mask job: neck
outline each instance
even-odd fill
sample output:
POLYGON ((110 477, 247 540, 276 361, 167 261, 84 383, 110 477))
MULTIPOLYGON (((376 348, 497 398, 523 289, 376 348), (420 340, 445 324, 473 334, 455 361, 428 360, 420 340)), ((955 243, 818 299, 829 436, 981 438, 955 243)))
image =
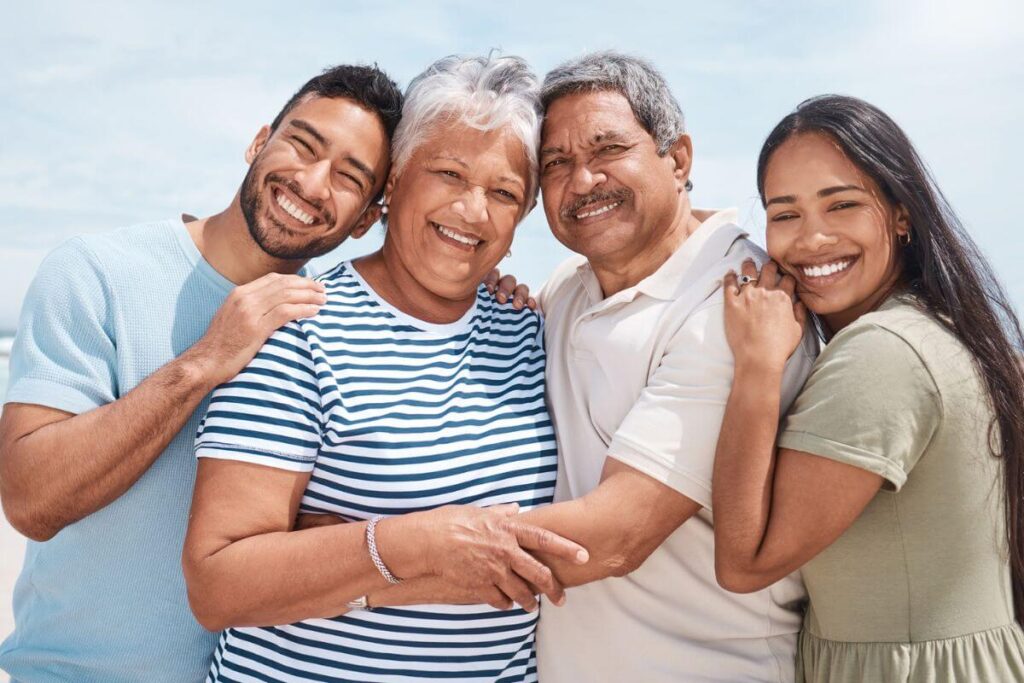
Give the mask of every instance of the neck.
POLYGON ((591 266, 600 285, 605 298, 636 285, 655 272, 671 257, 710 214, 710 212, 693 211, 685 199, 681 199, 679 207, 670 225, 663 230, 656 231, 646 245, 641 245, 640 250, 624 255, 615 254, 598 262, 591 260, 591 266))
POLYGON ((830 339, 843 328, 862 316, 875 310, 880 306, 895 292, 901 287, 901 276, 897 273, 891 279, 887 281, 867 299, 851 308, 837 313, 821 315, 821 318, 825 325, 826 337, 830 339))
POLYGON ((295 273, 305 264, 304 260, 277 259, 265 253, 252 238, 240 206, 240 197, 237 193, 231 204, 222 212, 186 224, 187 229, 203 257, 211 266, 228 280, 237 285, 248 283, 272 272, 285 273, 295 273))
POLYGON ((427 289, 409 272, 390 240, 386 237, 382 249, 352 262, 356 269, 380 297, 405 314, 428 323, 445 324, 457 321, 470 309, 476 298, 476 288, 466 296, 453 299, 443 297, 427 289))

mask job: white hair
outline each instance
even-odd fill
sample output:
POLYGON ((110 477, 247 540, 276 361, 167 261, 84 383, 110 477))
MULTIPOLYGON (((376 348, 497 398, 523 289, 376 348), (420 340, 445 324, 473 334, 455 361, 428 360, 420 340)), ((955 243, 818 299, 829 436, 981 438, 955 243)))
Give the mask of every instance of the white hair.
POLYGON ((401 119, 395 131, 392 146, 392 162, 394 170, 399 173, 417 149, 430 134, 435 123, 456 121, 481 131, 489 131, 507 127, 522 144, 530 168, 529 187, 535 198, 538 188, 538 151, 541 121, 538 79, 523 59, 515 56, 499 56, 492 52, 489 56, 468 57, 453 55, 439 59, 411 81, 406 91, 401 119))

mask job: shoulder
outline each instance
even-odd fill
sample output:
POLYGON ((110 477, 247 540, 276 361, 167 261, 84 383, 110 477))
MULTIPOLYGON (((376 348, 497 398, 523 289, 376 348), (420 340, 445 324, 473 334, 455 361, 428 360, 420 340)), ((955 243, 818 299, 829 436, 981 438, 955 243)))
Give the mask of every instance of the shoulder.
POLYGON ((90 261, 99 268, 112 271, 123 270, 126 265, 151 262, 157 265, 166 263, 171 254, 177 254, 180 250, 175 232, 175 220, 165 220, 128 226, 105 232, 84 234, 70 240, 67 244, 78 253, 78 257, 90 261))
POLYGON ((863 315, 843 329, 828 343, 826 349, 841 350, 872 356, 883 350, 897 355, 916 358, 923 363, 929 347, 934 347, 937 341, 941 345, 957 344, 956 338, 929 313, 908 299, 891 301, 878 310, 863 315))
POLYGON ((580 255, 573 255, 562 262, 556 267, 543 285, 538 295, 542 310, 547 314, 549 306, 572 292, 583 288, 578 276, 579 269, 587 264, 587 259, 580 255))

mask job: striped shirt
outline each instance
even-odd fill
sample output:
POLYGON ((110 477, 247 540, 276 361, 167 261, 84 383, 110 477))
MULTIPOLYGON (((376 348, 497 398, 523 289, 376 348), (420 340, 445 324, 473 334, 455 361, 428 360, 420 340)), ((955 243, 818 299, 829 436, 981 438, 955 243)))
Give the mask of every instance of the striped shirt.
MULTIPOLYGON (((352 520, 417 511, 449 504, 491 505, 516 502, 524 509, 551 502, 558 463, 553 429, 544 403, 544 356, 541 320, 535 313, 497 304, 483 287, 468 313, 453 324, 437 325, 413 319, 382 300, 347 262, 318 278, 326 285, 328 302, 315 317, 288 324, 275 333, 245 370, 214 393, 197 439, 196 456, 238 460, 312 474, 299 508, 304 512, 333 514, 352 520)), ((317 619, 271 628, 231 628, 222 635, 208 681, 391 681, 428 679, 436 681, 536 681, 534 653, 535 615, 518 609, 501 612, 486 605, 459 606, 423 605, 354 611, 332 619, 317 619)))

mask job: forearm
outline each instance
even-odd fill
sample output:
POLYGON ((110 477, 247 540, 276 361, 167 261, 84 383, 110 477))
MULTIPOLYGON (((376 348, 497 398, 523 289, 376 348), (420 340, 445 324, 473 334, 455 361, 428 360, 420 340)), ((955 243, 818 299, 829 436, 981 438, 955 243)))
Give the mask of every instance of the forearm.
POLYGON ((591 559, 585 564, 578 565, 543 554, 538 555, 564 586, 571 587, 610 577, 623 577, 639 568, 651 553, 660 546, 669 535, 701 508, 698 504, 671 488, 610 456, 606 462, 601 482, 593 491, 578 499, 535 509, 522 515, 525 521, 577 542, 588 550, 591 559))
POLYGON ((199 365, 184 357, 164 366, 120 399, 85 413, 51 422, 19 437, 5 436, 0 492, 8 516, 19 530, 37 540, 46 540, 66 526, 100 509, 121 495, 144 473, 180 430, 212 386, 199 365))
POLYGON ((712 490, 717 568, 720 580, 730 583, 730 576, 757 573, 764 558, 760 555, 768 527, 772 506, 773 476, 776 459, 776 442, 783 370, 754 365, 738 364, 727 406, 716 451, 712 490))
MULTIPOLYGON (((334 617, 347 611, 349 602, 361 596, 383 594, 390 585, 372 562, 365 538, 366 522, 352 522, 293 531, 270 532, 234 541, 209 554, 185 550, 184 569, 191 607, 202 625, 213 631, 230 627, 263 626, 292 623, 308 619, 334 617)), ((422 535, 406 518, 391 518, 378 524, 377 541, 381 554, 391 571, 406 579, 412 588, 426 581, 419 556, 424 551, 417 541, 422 535)))

